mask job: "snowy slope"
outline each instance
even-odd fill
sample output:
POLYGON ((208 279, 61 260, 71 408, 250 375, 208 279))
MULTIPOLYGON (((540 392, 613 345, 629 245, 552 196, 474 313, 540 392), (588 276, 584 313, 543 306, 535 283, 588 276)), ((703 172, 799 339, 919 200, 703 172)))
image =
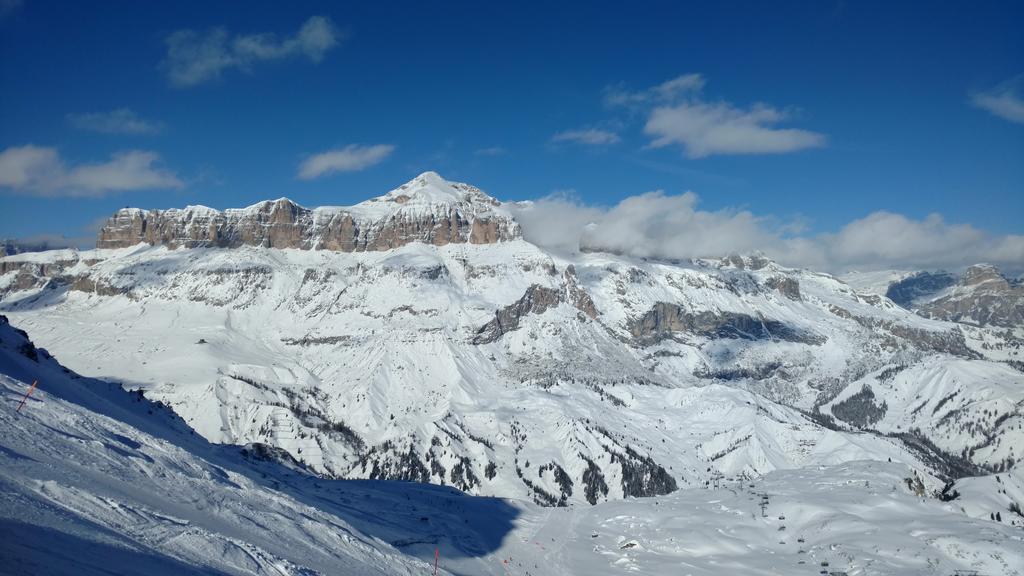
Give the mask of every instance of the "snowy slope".
MULTIPOLYGON (((678 262, 647 261, 597 253, 559 258, 520 238, 480 244, 411 242, 388 250, 357 252, 256 247, 175 249, 147 245, 76 253, 73 260, 46 253, 22 256, 0 280, 24 274, 27 263, 67 263, 37 272, 43 283, 6 291, 0 308, 78 372, 116 381, 166 403, 203 437, 217 443, 274 445, 327 477, 401 479, 450 485, 474 494, 528 499, 547 505, 604 501, 706 485, 716 474, 747 475, 866 459, 907 463, 922 471, 930 488, 942 486, 939 479, 1007 468, 1024 438, 1019 425, 1024 375, 1000 361, 1018 358, 1019 349, 1000 332, 922 318, 878 295, 863 294, 831 276, 781 267, 760 257, 678 262), (919 408, 923 394, 937 402, 957 390, 959 394, 942 407, 919 408)), ((465 201, 446 192, 466 185, 414 182, 371 203, 385 222, 391 212, 465 201)))
POLYGON ((167 411, 117 387, 69 373, 5 323, 0 325, 0 389, 5 399, 0 415, 0 536, 4 574, 426 574, 435 549, 441 550, 441 574, 679 574, 813 574, 822 566, 852 574, 904 575, 946 573, 974 568, 986 574, 1021 575, 1024 556, 1021 531, 1009 524, 973 519, 957 507, 980 507, 967 495, 948 503, 914 495, 906 480, 916 474, 904 465, 866 461, 772 473, 758 480, 725 479, 716 488, 691 488, 660 497, 554 509, 522 502, 469 497, 449 489, 407 483, 322 480, 234 449, 207 444, 167 411), (44 382, 20 415, 14 411, 30 377, 44 382))
POLYGON ((840 275, 839 278, 844 282, 859 292, 881 296, 885 296, 890 286, 894 283, 899 282, 913 275, 914 271, 892 270, 882 270, 878 271, 851 271, 840 275))
POLYGON ((1024 447, 1017 439, 1018 432, 1024 424, 1021 408, 1024 404, 1024 374, 1007 365, 975 360, 951 360, 932 356, 917 364, 884 369, 861 379, 835 398, 825 409, 840 419, 861 418, 864 426, 887 433, 917 432, 946 452, 952 454, 962 453, 971 459, 999 463, 998 470, 1009 468, 1021 457, 1024 447), (884 403, 886 408, 876 411, 884 403))
POLYGON ((427 566, 354 529, 348 522, 272 487, 280 482, 261 477, 257 467, 246 467, 237 450, 215 449, 191 433, 172 413, 108 384, 67 373, 40 351, 36 352, 5 323, 0 324, 0 381, 5 407, 0 413, 2 507, 0 517, 5 574, 172 574, 193 573, 262 574, 423 574, 427 566), (43 382, 20 414, 14 410, 26 389, 29 378, 43 382))

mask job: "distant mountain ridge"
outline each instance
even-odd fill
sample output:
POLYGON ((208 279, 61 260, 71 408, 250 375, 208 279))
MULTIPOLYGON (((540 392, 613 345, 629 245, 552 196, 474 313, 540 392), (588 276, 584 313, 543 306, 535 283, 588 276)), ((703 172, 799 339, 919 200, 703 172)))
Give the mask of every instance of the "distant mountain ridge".
POLYGON ((997 267, 986 264, 979 264, 968 267, 960 276, 944 271, 932 272, 924 271, 906 275, 888 284, 885 295, 901 306, 927 317, 982 326, 988 325, 1010 328, 1024 327, 1024 282, 1004 276, 997 267))
POLYGON ((13 255, 30 252, 36 252, 65 249, 71 245, 70 241, 47 240, 22 240, 14 238, 9 238, 5 239, 0 239, 0 257, 13 255))
POLYGON ((115 213, 99 231, 96 245, 98 249, 125 248, 142 242, 174 248, 260 246, 275 248, 293 248, 349 252, 386 250, 417 241, 439 246, 451 243, 487 244, 519 238, 519 226, 498 201, 476 188, 466 184, 448 182, 433 172, 426 172, 404 185, 384 195, 350 207, 304 208, 286 198, 261 202, 247 208, 219 211, 201 206, 159 211, 125 208, 115 213))

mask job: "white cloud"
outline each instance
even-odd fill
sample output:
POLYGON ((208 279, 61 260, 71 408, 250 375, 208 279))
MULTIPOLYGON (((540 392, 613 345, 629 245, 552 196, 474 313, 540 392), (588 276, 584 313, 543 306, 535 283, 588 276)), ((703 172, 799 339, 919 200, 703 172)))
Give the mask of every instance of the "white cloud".
POLYGON ((762 252, 783 264, 837 272, 853 270, 957 268, 980 262, 990 262, 1014 273, 1024 272, 1024 235, 992 235, 967 224, 950 224, 937 214, 918 220, 887 212, 877 212, 846 224, 838 232, 813 235, 802 234, 800 223, 791 223, 737 209, 710 211, 698 209, 698 197, 692 193, 672 195, 657 191, 630 197, 610 208, 584 205, 571 195, 559 194, 533 202, 517 204, 515 210, 526 239, 559 253, 571 253, 581 250, 605 251, 646 258, 672 259, 713 258, 730 254, 762 252))
POLYGON ((67 166, 55 148, 26 145, 18 147, 10 147, 0 153, 0 186, 18 193, 41 196, 61 196, 96 197, 116 192, 151 189, 182 188, 183 184, 172 171, 159 167, 159 157, 155 152, 133 150, 115 153, 108 162, 67 166))
POLYGON ((975 106, 985 110, 994 115, 1015 123, 1024 123, 1024 97, 1021 93, 1024 82, 1024 75, 1004 83, 990 91, 978 92, 971 95, 971 103, 975 106))
POLYGON ((802 129, 778 127, 779 123, 787 119, 788 114, 780 109, 764 104, 755 104, 746 108, 725 101, 709 102, 701 96, 707 80, 700 74, 686 74, 641 91, 630 91, 620 86, 605 89, 604 100, 608 106, 623 106, 637 113, 643 112, 648 116, 643 131, 653 138, 649 146, 654 148, 676 145, 682 146, 685 155, 691 158, 699 158, 717 154, 777 154, 824 146, 826 142, 825 135, 802 129))
POLYGON ((659 100, 663 101, 672 100, 688 93, 699 93, 703 88, 706 82, 703 76, 698 73, 692 73, 679 76, 656 86, 642 91, 628 91, 622 85, 606 88, 604 98, 606 104, 612 106, 631 106, 644 104, 659 100))
POLYGON ((307 20, 295 35, 282 39, 271 33, 264 33, 233 36, 223 28, 217 28, 202 32, 191 30, 178 30, 166 38, 167 54, 164 63, 170 81, 179 87, 193 86, 219 77, 223 71, 234 68, 249 72, 255 63, 262 61, 280 60, 304 56, 314 63, 320 62, 329 50, 336 46, 343 37, 328 17, 314 16, 307 20))
POLYGON ((313 155, 303 161, 300 165, 297 177, 303 180, 311 180, 330 173, 359 171, 381 162, 393 152, 395 146, 382 144, 366 146, 352 144, 343 148, 331 150, 313 155))
POLYGON ((776 128, 772 126, 786 118, 783 112, 764 105, 757 105, 747 110, 741 109, 724 102, 712 104, 700 102, 691 102, 669 107, 656 107, 651 113, 644 128, 645 133, 656 138, 649 144, 653 147, 662 147, 674 144, 681 144, 687 157, 698 158, 716 154, 776 154, 823 146, 826 138, 818 133, 797 129, 776 128))
POLYGON ((586 205, 580 201, 574 190, 562 190, 536 201, 531 201, 508 204, 523 229, 524 237, 531 242, 559 254, 573 254, 579 251, 581 236, 587 226, 602 219, 606 212, 600 208, 586 205))
POLYGON ((108 134, 129 134, 133 135, 154 134, 161 131, 163 127, 160 123, 144 119, 128 108, 122 108, 106 112, 75 114, 67 114, 68 121, 78 129, 108 134))
POLYGON ((983 261, 1001 265, 1018 272, 1024 265, 1024 236, 1016 235, 993 236, 969 224, 948 224, 940 214, 932 214, 921 220, 915 220, 899 214, 880 211, 849 223, 837 233, 823 235, 813 240, 821 244, 818 257, 824 260, 818 265, 827 267, 830 262, 842 263, 846 269, 921 268, 954 268, 983 261))
POLYGON ((773 241, 777 236, 769 219, 760 218, 747 211, 727 210, 713 212, 697 210, 698 196, 691 192, 679 195, 668 195, 660 190, 626 198, 614 207, 606 208, 584 205, 570 195, 559 194, 523 205, 515 211, 526 239, 563 253, 580 249, 611 252, 649 258, 686 258, 709 257, 753 250, 773 241))
POLYGON ((575 130, 568 130, 557 133, 550 140, 555 143, 566 142, 571 142, 588 145, 607 145, 616 143, 620 141, 619 136, 615 133, 607 130, 599 129, 579 129, 575 130))

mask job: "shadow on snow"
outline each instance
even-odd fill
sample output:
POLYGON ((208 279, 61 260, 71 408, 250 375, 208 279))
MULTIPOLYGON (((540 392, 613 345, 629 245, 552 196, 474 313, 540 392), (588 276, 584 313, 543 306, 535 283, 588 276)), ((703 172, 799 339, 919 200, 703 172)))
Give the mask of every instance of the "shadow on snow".
MULTIPOLYGON (((519 513, 509 502, 496 498, 471 496, 450 487, 397 481, 323 479, 277 461, 255 458, 250 451, 238 446, 212 444, 197 434, 169 407, 149 400, 112 382, 79 376, 56 363, 49 364, 50 356, 43 349, 36 349, 40 356, 38 364, 27 359, 15 365, 4 363, 2 372, 25 383, 39 378, 39 388, 47 393, 129 425, 152 436, 166 441, 206 461, 214 478, 238 488, 223 470, 228 470, 248 478, 255 484, 284 494, 303 504, 340 518, 367 537, 385 542, 402 552, 432 562, 435 548, 440 548, 443 557, 450 559, 483 557, 497 550, 510 532, 519 513)), ((105 445, 119 454, 133 458, 141 444, 115 434, 105 445)), ((4 449, 4 455, 15 459, 26 456, 4 449)), ((39 400, 31 398, 26 409, 39 400)), ((14 524, 8 519, 5 530, 14 524)), ((139 451, 138 458, 148 458, 139 451)))

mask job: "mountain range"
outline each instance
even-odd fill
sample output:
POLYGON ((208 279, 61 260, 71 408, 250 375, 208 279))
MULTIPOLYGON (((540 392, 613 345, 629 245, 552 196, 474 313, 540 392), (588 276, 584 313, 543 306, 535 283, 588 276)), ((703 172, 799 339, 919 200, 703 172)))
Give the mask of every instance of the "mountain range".
POLYGON ((543 506, 587 505, 710 485, 720 478, 755 478, 773 472, 867 460, 902 462, 918 472, 929 491, 959 478, 1019 471, 1024 405, 1022 285, 987 266, 973 266, 960 277, 933 273, 842 276, 784 267, 759 254, 667 262, 585 250, 572 255, 550 252, 524 238, 511 206, 468 184, 452 183, 430 171, 379 197, 348 207, 305 208, 284 198, 239 209, 118 210, 99 232, 96 250, 29 252, 0 258, 0 310, 75 372, 110 381, 169 407, 202 437, 214 443, 269 447, 323 478, 404 480, 452 486, 469 494, 531 500, 543 506))
POLYGON ((682 566, 693 576, 719 575, 723 569, 746 574, 833 572, 896 575, 968 572, 1019 575, 1024 556, 1020 543, 1019 501, 1024 500, 1024 483, 1016 472, 963 478, 929 494, 919 473, 906 463, 853 460, 840 464, 773 471, 759 478, 716 478, 710 485, 678 490, 668 495, 553 508, 523 500, 474 497, 447 487, 408 482, 322 479, 280 449, 258 443, 242 447, 208 443, 167 406, 113 383, 76 374, 0 315, 0 390, 9 406, 0 412, 0 549, 4 574, 171 576, 208 574, 310 576, 333 574, 360 575, 462 574, 523 575, 674 573, 682 566), (30 381, 39 385, 29 397, 30 381))

